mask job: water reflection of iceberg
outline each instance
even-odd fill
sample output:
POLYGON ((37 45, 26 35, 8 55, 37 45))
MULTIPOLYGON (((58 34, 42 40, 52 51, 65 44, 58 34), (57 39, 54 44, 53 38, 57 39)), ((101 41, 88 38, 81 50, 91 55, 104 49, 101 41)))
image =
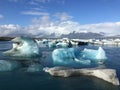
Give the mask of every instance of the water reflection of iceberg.
POLYGON ((0 71, 11 71, 21 66, 20 65, 19 63, 15 61, 5 60, 0 60, 0 71))

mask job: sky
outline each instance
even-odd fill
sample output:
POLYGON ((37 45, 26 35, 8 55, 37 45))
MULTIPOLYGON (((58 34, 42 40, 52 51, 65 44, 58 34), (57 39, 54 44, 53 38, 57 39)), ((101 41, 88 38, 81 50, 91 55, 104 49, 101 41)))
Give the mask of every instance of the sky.
POLYGON ((84 33, 88 32, 92 32, 97 33, 102 32, 106 33, 110 35, 116 35, 120 34, 120 0, 0 0, 0 36, 9 36, 25 34, 29 35, 33 35, 39 37, 50 34, 55 33, 56 36, 58 36, 62 34, 69 34, 69 33, 74 31, 77 32, 84 32, 84 33))

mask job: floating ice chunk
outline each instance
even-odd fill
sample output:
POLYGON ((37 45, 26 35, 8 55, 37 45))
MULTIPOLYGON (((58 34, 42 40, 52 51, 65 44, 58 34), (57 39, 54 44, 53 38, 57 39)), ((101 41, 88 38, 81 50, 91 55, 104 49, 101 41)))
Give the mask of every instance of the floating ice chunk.
POLYGON ((72 47, 72 45, 70 41, 66 42, 58 42, 56 45, 56 47, 64 47, 62 48, 72 47))
POLYGON ((78 63, 84 65, 88 65, 92 62, 89 60, 81 60, 77 59, 75 53, 75 49, 73 48, 58 48, 60 49, 56 49, 52 52, 52 56, 53 62, 55 65, 62 65, 73 64, 77 63, 76 64, 78 63))
POLYGON ((14 61, 2 60, 0 60, 0 71, 11 71, 19 67, 20 65, 18 62, 14 61))
POLYGON ((116 72, 114 69, 104 69, 90 68, 78 69, 63 67, 55 67, 51 68, 45 68, 43 69, 44 71, 49 73, 50 75, 55 76, 66 77, 73 76, 77 76, 75 75, 79 76, 84 75, 89 76, 93 76, 101 79, 108 82, 113 84, 114 85, 119 85, 119 81, 117 77, 116 72))
POLYGON ((68 43, 64 42, 60 42, 56 44, 56 47, 68 47, 70 45, 68 43))
POLYGON ((48 44, 48 40, 46 39, 44 39, 42 40, 43 44, 48 44))
POLYGON ((47 45, 48 44, 44 44, 42 40, 35 40, 37 43, 39 47, 46 47, 47 45))
POLYGON ((103 50, 100 46, 98 50, 90 49, 85 49, 82 51, 80 51, 76 48, 77 49, 73 48, 65 48, 55 49, 52 53, 53 63, 56 64, 73 64, 78 63, 82 65, 89 65, 93 63, 102 64, 103 64, 103 63, 106 59, 107 58, 104 50, 103 50))
POLYGON ((105 59, 107 59, 105 51, 101 48, 103 47, 99 47, 99 49, 98 50, 88 49, 85 48, 82 52, 82 58, 86 59, 95 60, 99 62, 104 62, 105 59))
POLYGON ((106 55, 105 50, 104 52, 103 48, 99 47, 97 55, 96 54, 96 59, 106 59, 107 58, 106 55))
POLYGON ((56 42, 54 41, 52 41, 48 43, 48 47, 51 48, 55 48, 56 46, 56 42))
POLYGON ((28 37, 24 37, 20 36, 22 37, 17 37, 11 41, 13 41, 13 48, 11 50, 4 52, 6 55, 20 57, 30 57, 39 56, 40 52, 39 54, 39 48, 36 41, 33 39, 28 37))
POLYGON ((69 49, 65 48, 59 48, 61 49, 56 49, 52 52, 52 56, 54 64, 66 64, 72 61, 74 61, 75 57, 74 53, 74 49, 72 48, 69 49))

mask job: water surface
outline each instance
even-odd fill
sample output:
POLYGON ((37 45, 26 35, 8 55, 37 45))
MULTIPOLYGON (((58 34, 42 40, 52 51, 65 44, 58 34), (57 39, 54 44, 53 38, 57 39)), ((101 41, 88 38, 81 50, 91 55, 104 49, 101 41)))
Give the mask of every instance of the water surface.
MULTIPOLYGON (((65 78, 57 77, 53 77, 43 71, 42 72, 42 67, 40 72, 33 72, 35 73, 30 72, 26 72, 27 65, 23 66, 25 67, 21 67, 15 70, 7 72, 0 72, 0 90, 49 90, 47 89, 52 90, 120 90, 120 88, 102 80, 97 78, 84 76, 74 77, 65 78)), ((103 46, 103 47, 106 52, 108 58, 104 65, 105 67, 114 69, 117 71, 117 75, 120 81, 120 47, 113 47, 103 46)), ((12 48, 12 42, 6 41, 0 41, 0 60, 16 60, 4 55, 3 52, 8 50, 12 48)), ((48 67, 50 63, 48 63, 47 64, 48 59, 52 59, 51 58, 50 56, 53 49, 43 48, 39 49, 45 54, 44 58, 39 58, 43 63, 43 67, 45 62, 48 67), (47 60, 45 60, 46 58, 47 60)), ((94 46, 90 45, 88 46, 83 46, 79 47, 80 50, 86 47, 86 48, 90 48, 97 49, 98 47, 99 46, 94 46)))

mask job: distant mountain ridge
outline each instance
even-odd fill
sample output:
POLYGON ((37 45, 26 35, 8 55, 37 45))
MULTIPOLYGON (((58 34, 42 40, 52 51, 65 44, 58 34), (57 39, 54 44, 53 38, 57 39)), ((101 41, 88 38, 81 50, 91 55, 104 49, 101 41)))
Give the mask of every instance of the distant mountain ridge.
POLYGON ((33 38, 62 38, 77 39, 111 39, 120 38, 120 35, 116 35, 102 32, 97 33, 91 32, 76 32, 74 31, 68 34, 63 34, 59 36, 55 34, 57 33, 46 34, 40 33, 39 33, 36 35, 31 34, 29 33, 25 34, 19 33, 21 34, 12 34, 7 36, 3 36, 5 37, 7 38, 3 38, 3 37, 2 35, 1 39, 3 39, 3 40, 10 37, 10 39, 18 36, 29 36, 33 38))
POLYGON ((59 37, 64 38, 68 38, 73 39, 71 38, 78 39, 90 39, 97 38, 101 38, 105 37, 103 33, 99 33, 87 32, 88 33, 80 32, 81 33, 76 32, 73 32, 68 34, 63 34, 59 37))

